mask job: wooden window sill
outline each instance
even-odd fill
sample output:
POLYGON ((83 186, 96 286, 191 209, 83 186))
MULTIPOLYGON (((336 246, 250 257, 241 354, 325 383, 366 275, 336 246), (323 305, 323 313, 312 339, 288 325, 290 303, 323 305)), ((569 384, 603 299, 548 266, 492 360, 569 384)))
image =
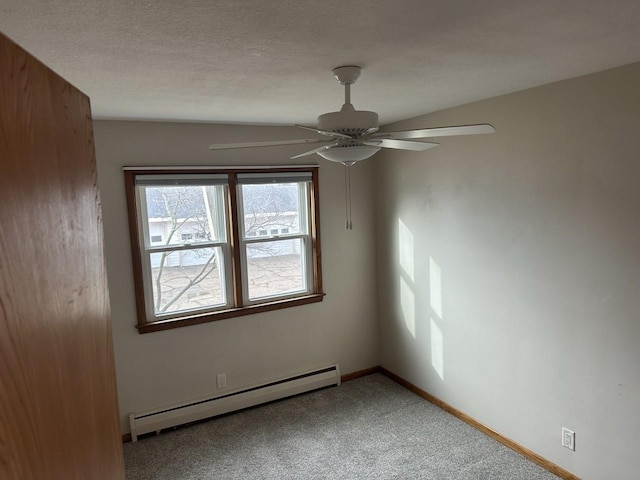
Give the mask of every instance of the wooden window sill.
POLYGON ((312 294, 299 297, 272 301, 272 302, 263 303, 201 314, 195 314, 191 316, 157 321, 137 325, 138 332, 141 334, 172 329, 242 316, 287 308, 314 303, 321 302, 325 294, 320 292, 319 294, 312 294))

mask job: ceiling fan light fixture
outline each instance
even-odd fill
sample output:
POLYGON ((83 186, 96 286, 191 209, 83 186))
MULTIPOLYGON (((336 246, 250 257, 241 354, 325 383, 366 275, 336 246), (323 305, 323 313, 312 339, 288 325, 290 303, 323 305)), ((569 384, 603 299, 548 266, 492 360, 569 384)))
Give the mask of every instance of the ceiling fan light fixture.
POLYGON ((372 156, 379 151, 381 147, 365 145, 346 145, 344 146, 338 146, 317 152, 319 155, 327 160, 344 164, 349 166, 359 161, 364 160, 372 156))

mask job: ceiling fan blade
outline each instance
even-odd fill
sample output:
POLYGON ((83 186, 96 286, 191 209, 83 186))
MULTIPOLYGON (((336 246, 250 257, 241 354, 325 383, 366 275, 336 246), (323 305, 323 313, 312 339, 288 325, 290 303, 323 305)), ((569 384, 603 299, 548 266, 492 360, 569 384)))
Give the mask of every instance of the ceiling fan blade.
POLYGON ((403 140, 387 139, 377 139, 370 141, 366 141, 362 142, 366 145, 375 146, 386 148, 417 151, 423 151, 435 147, 439 145, 438 143, 426 142, 407 141, 403 140))
POLYGON ((301 139, 297 140, 266 141, 256 142, 247 142, 223 144, 213 144, 209 146, 210 150, 239 149, 240 148, 250 148, 274 146, 288 145, 321 143, 327 141, 322 139, 301 139))
POLYGON ((329 136, 336 138, 351 139, 352 137, 348 135, 330 131, 322 130, 319 129, 315 127, 306 126, 298 124, 295 124, 296 127, 317 133, 322 135, 329 136))
POLYGON ((488 124, 478 124, 476 125, 452 126, 421 129, 393 132, 373 134, 371 138, 396 139, 409 139, 435 137, 461 135, 484 134, 495 133, 495 128, 488 124))
POLYGON ((303 153, 290 157, 292 159, 300 158, 301 157, 314 154, 338 145, 338 142, 332 142, 323 146, 303 153))

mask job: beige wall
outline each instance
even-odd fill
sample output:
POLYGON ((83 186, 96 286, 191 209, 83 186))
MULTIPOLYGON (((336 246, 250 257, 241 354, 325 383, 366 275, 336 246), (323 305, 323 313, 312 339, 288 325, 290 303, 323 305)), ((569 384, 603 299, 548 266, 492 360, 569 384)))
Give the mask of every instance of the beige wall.
MULTIPOLYGON (((640 68, 637 64, 459 107, 394 125, 399 128, 490 122, 499 130, 495 135, 441 139, 442 146, 424 153, 385 151, 354 168, 354 231, 344 231, 343 167, 320 160, 321 216, 324 283, 327 296, 322 303, 141 336, 137 333, 126 212, 121 167, 127 165, 283 164, 301 146, 213 153, 205 148, 209 143, 301 137, 305 134, 289 128, 139 122, 95 121, 95 136, 103 208, 121 413, 125 432, 128 413, 216 392, 215 374, 226 372, 230 389, 336 361, 344 373, 381 364, 496 430, 586 479, 638 479, 640 431, 640 238, 640 93, 640 68), (576 430, 576 453, 560 447, 561 426, 576 430)), ((319 161, 308 156, 301 163, 319 161)))
POLYGON ((304 151, 304 146, 212 152, 206 147, 213 142, 254 141, 305 137, 307 132, 285 127, 259 127, 143 122, 95 121, 95 133, 99 180, 103 206, 106 256, 112 308, 114 343, 123 432, 129 432, 127 417, 129 413, 216 393, 216 373, 226 373, 229 390, 336 362, 344 373, 379 365, 379 343, 377 318, 372 179, 373 165, 364 163, 352 171, 354 231, 344 230, 344 198, 343 167, 311 156, 300 159, 299 164, 320 163, 321 234, 323 278, 326 296, 324 302, 172 330, 141 335, 137 333, 130 250, 122 165, 244 165, 289 164, 291 155, 304 151))
POLYGON ((375 157, 382 365, 506 436, 586 479, 640 479, 640 203, 640 63, 629 66, 483 101, 396 124, 392 129, 488 122, 498 129, 495 135, 441 139, 441 147, 422 153, 386 152, 375 157), (577 431, 575 453, 560 446, 562 425, 577 431))

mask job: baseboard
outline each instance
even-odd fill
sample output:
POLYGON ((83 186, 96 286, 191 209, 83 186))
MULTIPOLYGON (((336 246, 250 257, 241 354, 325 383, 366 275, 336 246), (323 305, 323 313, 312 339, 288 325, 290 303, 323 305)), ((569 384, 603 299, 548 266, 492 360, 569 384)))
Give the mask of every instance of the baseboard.
POLYGON ((345 382, 349 381, 366 376, 376 373, 380 373, 382 369, 380 366, 377 366, 365 369, 342 375, 341 376, 341 382, 345 382))
POLYGON ((379 367, 378 371, 419 396, 489 436, 527 458, 543 468, 565 480, 580 480, 579 477, 548 460, 529 449, 506 437, 436 397, 423 390, 399 376, 391 372, 383 367, 379 367))
MULTIPOLYGON (((381 372, 381 368, 382 367, 378 366, 373 367, 342 375, 341 376, 341 382, 346 382, 372 374, 381 372)), ((130 433, 122 434, 122 442, 124 443, 131 442, 132 438, 130 433)))
MULTIPOLYGON (((374 366, 376 367, 366 368, 363 370, 359 370, 356 372, 349 373, 340 376, 340 382, 347 382, 351 380, 369 375, 380 372, 380 366, 374 366)), ((132 437, 130 433, 125 433, 122 437, 122 443, 130 442, 132 437)))
MULTIPOLYGON (((341 376, 341 382, 346 382, 376 373, 381 373, 426 400, 489 436, 520 454, 554 474, 565 480, 581 480, 579 477, 548 460, 529 449, 506 437, 436 397, 423 390, 406 380, 381 366, 373 367, 342 375, 341 376)), ((122 443, 131 442, 131 433, 122 434, 122 443)))

